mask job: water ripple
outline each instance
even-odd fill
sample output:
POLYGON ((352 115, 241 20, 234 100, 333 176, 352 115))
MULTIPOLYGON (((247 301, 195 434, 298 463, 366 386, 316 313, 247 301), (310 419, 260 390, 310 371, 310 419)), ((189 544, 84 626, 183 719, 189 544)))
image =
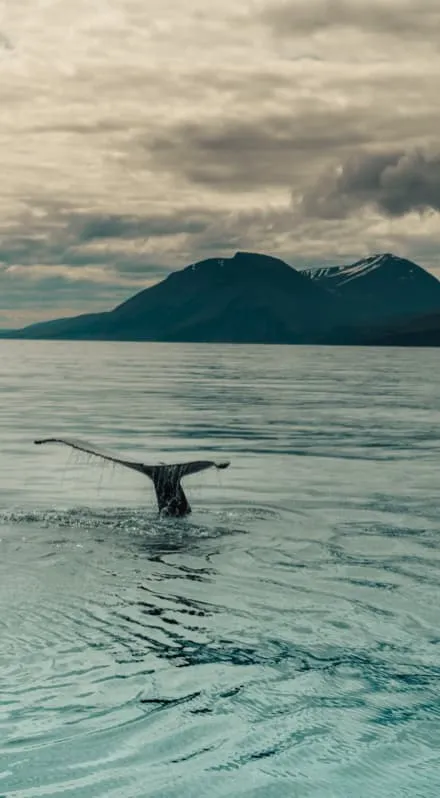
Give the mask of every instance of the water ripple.
POLYGON ((196 795, 248 798, 328 798, 390 796, 436 798, 439 791, 440 702, 439 567, 436 459, 439 453, 440 387, 435 353, 281 347, 211 347, 3 342, 0 476, 0 794, 22 798, 57 795, 92 798, 179 798, 196 795), (30 444, 34 437, 57 431, 82 436, 142 459, 183 459, 201 452, 232 457, 230 470, 188 479, 187 490, 195 512, 186 520, 159 519, 151 487, 140 475, 101 466, 57 448, 38 453, 30 444))

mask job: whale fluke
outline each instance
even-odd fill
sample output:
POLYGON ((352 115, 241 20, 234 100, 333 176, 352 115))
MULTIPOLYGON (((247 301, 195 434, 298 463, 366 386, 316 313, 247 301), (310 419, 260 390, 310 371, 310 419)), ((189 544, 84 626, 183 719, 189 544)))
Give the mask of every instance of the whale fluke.
POLYGON ((52 443, 64 444, 72 448, 137 471, 146 475, 153 481, 159 510, 162 513, 175 516, 184 516, 192 511, 181 484, 181 479, 186 476, 214 467, 218 469, 225 469, 230 465, 230 461, 226 460, 215 461, 211 460, 201 460, 167 465, 167 464, 150 465, 136 461, 123 459, 106 450, 98 448, 89 442, 77 439, 63 437, 38 439, 33 442, 38 445, 52 443))

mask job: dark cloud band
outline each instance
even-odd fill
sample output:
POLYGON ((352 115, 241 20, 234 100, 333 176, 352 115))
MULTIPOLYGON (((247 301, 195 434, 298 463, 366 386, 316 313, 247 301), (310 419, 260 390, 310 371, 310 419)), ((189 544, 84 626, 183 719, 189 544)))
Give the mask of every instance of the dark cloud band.
POLYGON ((367 2, 360 0, 288 0, 263 8, 260 18, 279 36, 284 37, 288 36, 297 38, 308 34, 335 29, 352 29, 382 37, 385 36, 398 38, 431 40, 438 41, 438 31, 440 24, 440 8, 437 0, 421 0, 420 4, 411 0, 371 0, 367 2))
POLYGON ((440 210, 440 153, 416 150, 408 153, 396 151, 366 153, 350 159, 336 171, 324 178, 305 194, 303 201, 303 208, 307 214, 325 218, 345 217, 354 214, 362 207, 373 206, 385 215, 397 217, 413 211, 421 213, 440 210))

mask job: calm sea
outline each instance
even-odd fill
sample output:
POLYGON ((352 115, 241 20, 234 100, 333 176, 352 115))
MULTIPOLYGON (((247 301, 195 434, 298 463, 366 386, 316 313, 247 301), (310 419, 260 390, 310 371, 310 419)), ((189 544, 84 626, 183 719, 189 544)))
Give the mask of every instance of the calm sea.
POLYGON ((9 798, 151 798, 438 798, 440 792, 440 363, 438 350, 366 349, 1 341, 0 350, 0 795, 9 798), (194 513, 185 520, 159 520, 151 483, 140 475, 59 446, 35 447, 32 439, 54 433, 80 437, 145 462, 170 462, 211 455, 231 458, 229 470, 192 475, 185 482, 194 513))

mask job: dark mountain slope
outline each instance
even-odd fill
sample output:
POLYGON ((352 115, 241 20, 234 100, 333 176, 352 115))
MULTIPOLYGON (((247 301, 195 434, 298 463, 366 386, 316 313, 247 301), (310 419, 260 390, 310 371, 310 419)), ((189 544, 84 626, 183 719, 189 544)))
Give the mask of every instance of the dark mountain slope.
POLYGON ((194 264, 170 275, 166 280, 128 300, 112 312, 112 321, 130 333, 135 333, 148 321, 148 331, 164 340, 213 341, 298 341, 323 332, 337 323, 344 312, 342 304, 327 291, 279 259, 257 254, 240 252, 230 259, 211 259, 194 264))

